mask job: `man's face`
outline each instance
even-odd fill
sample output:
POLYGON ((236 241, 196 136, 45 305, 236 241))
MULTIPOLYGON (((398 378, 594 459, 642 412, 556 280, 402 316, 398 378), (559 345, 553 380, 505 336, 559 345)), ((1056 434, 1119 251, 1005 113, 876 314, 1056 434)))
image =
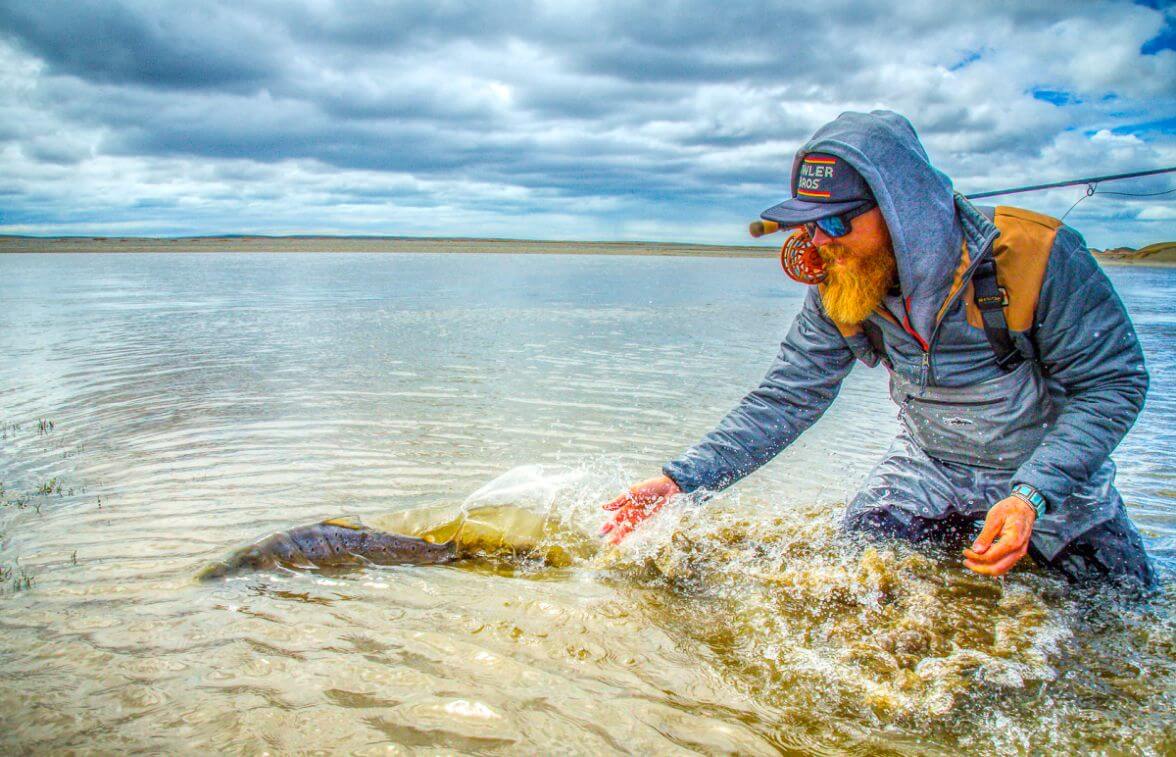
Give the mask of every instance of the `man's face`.
POLYGON ((822 286, 822 301, 830 317, 839 322, 849 324, 860 324, 880 305, 886 292, 897 280, 897 267, 888 230, 879 208, 875 208, 852 219, 850 233, 832 239, 818 228, 812 240, 825 264, 827 276, 822 286))

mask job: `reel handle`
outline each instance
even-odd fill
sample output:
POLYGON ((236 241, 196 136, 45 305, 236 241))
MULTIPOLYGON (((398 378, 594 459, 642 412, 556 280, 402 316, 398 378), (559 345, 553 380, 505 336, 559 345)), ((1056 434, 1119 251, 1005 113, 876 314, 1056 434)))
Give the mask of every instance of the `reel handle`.
POLYGON ((749 232, 754 239, 769 234, 774 233, 781 229, 780 224, 772 221, 764 220, 759 220, 749 224, 749 232))

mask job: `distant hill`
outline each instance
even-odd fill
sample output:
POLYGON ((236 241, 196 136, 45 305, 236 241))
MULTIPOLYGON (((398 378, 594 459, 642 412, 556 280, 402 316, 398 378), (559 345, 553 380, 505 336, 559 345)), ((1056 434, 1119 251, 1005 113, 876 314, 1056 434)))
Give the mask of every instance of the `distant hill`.
POLYGON ((1138 250, 1126 247, 1103 250, 1091 249, 1092 253, 1103 263, 1115 264, 1172 265, 1176 265, 1176 242, 1163 242, 1146 246, 1138 250))

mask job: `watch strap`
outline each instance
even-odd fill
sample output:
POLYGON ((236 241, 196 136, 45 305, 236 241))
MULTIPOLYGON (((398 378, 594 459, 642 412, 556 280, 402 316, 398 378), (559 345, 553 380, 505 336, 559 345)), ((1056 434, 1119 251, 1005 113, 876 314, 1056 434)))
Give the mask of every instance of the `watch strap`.
POLYGON ((1047 511, 1047 503, 1043 495, 1035 488, 1028 484, 1022 483, 1017 483, 1012 487, 1011 494, 1024 501, 1032 507, 1039 518, 1043 516, 1047 511))

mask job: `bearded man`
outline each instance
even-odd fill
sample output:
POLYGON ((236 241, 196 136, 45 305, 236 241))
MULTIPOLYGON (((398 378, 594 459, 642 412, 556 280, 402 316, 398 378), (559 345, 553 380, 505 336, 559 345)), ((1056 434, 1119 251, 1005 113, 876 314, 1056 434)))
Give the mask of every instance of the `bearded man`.
POLYGON ((1156 576, 1114 483, 1115 467, 1108 457, 1141 412, 1148 383, 1142 352, 1122 303, 1078 233, 1052 218, 1016 208, 977 208, 953 191, 950 179, 931 164, 910 122, 894 112, 844 113, 817 132, 797 153, 792 174, 793 197, 761 214, 784 228, 804 227, 824 262, 825 280, 811 289, 768 374, 702 441, 663 467, 663 475, 638 484, 603 507, 614 512, 603 533, 616 544, 676 494, 717 492, 757 469, 790 444, 830 406, 855 361, 886 364, 901 423, 899 435, 847 509, 844 524, 849 531, 914 540, 966 539, 979 517, 985 526, 965 553, 964 565, 981 574, 1001 576, 1027 555, 1074 580, 1113 579, 1153 586, 1156 576))

